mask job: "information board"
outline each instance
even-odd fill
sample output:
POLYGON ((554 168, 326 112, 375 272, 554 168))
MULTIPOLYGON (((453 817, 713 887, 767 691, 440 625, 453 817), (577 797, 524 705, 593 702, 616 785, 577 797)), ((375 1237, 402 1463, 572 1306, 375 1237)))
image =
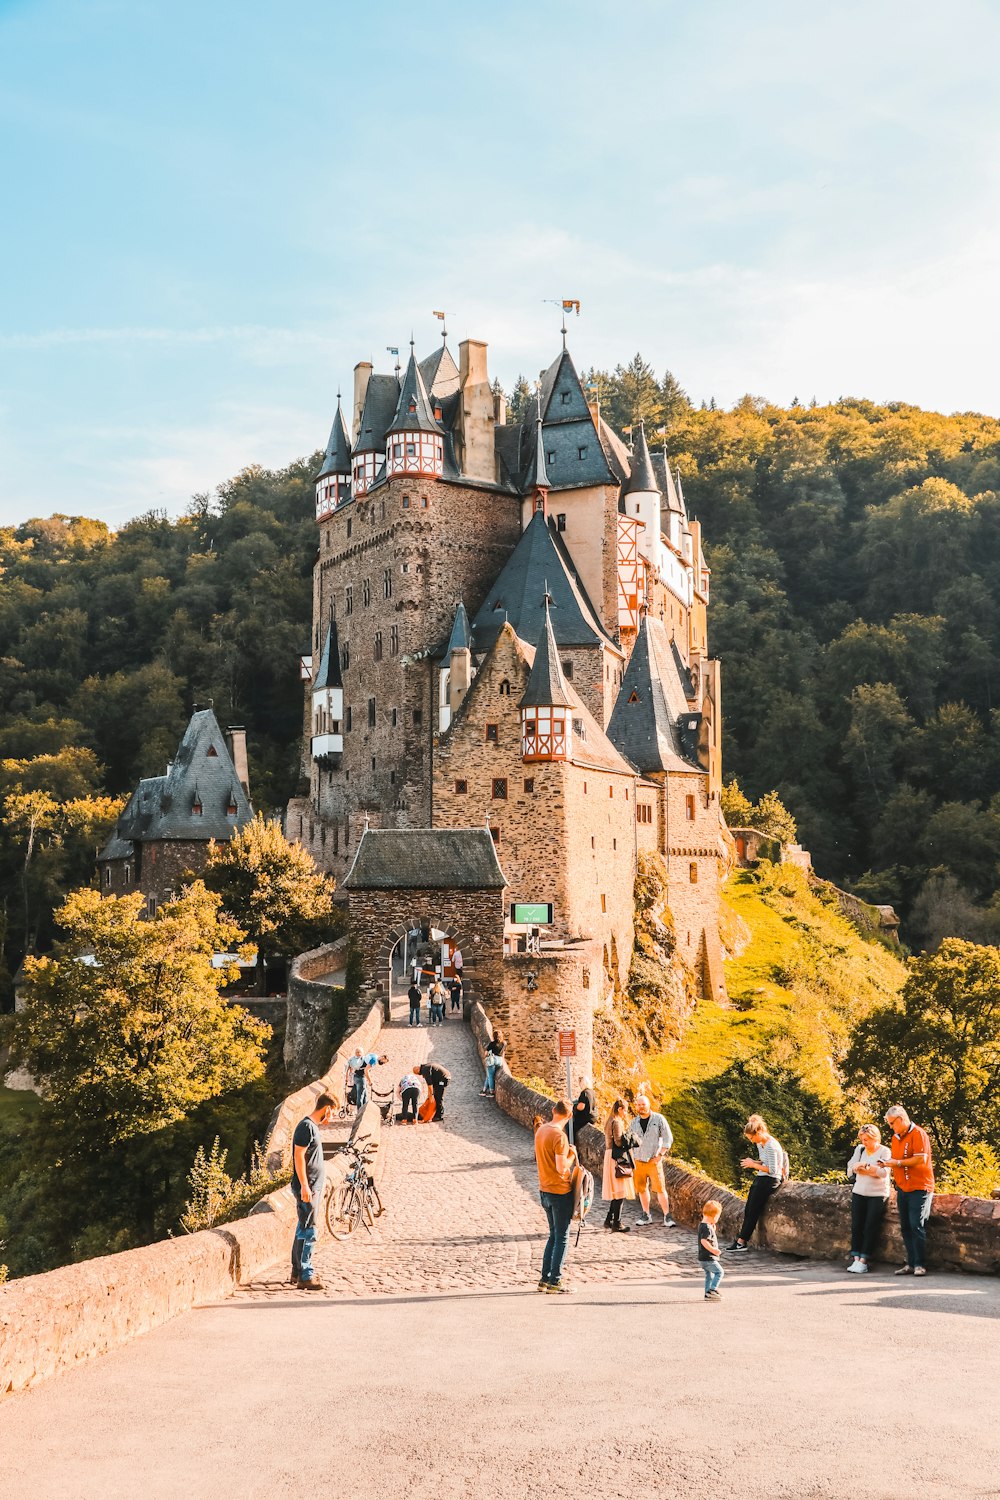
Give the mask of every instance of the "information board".
POLYGON ((576 1058, 576 1039, 575 1030, 567 1030, 558 1032, 560 1060, 576 1058))

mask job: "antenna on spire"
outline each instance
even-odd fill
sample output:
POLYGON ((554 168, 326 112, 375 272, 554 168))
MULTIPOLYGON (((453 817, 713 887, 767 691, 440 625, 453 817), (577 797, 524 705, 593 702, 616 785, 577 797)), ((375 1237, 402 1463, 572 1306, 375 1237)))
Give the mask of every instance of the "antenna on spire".
POLYGON ((567 313, 573 311, 578 317, 580 312, 580 301, 576 299, 542 299, 547 303, 551 303, 559 307, 561 311, 561 332, 564 352, 566 348, 566 337, 567 333, 566 318, 567 313))

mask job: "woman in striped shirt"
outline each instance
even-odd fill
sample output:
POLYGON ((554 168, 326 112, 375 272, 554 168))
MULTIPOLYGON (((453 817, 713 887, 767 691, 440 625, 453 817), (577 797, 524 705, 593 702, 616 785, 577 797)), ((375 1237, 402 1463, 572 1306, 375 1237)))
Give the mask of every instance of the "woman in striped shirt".
POLYGON ((742 1134, 757 1147, 758 1159, 743 1158, 740 1165, 756 1174, 749 1191, 741 1229, 736 1239, 725 1249, 730 1252, 745 1252, 769 1198, 787 1176, 786 1157, 780 1143, 771 1135, 763 1118, 758 1115, 751 1115, 742 1134))

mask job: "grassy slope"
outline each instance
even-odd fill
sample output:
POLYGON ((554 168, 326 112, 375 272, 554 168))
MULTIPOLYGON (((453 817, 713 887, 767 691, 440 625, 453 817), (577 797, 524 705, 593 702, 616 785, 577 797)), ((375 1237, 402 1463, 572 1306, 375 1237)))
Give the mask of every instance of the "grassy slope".
MULTIPOLYGON (((735 871, 726 887, 727 902, 751 931, 752 939, 741 956, 726 963, 726 978, 732 1007, 701 1002, 676 1050, 648 1060, 650 1078, 676 1133, 676 1152, 725 1181, 734 1180, 738 1141, 737 1115, 745 1103, 753 1108, 753 1077, 761 1077, 761 1108, 780 1137, 783 1125, 794 1170, 824 1170, 823 1150, 833 1124, 849 1123, 850 1110, 839 1085, 834 1059, 841 1054, 851 1024, 875 1004, 894 995, 904 979, 904 964, 882 945, 864 940, 848 922, 811 892, 803 876, 793 868, 761 866, 759 872, 735 871), (818 1141, 808 1142, 802 1122, 816 1120, 818 1141)), ((829 1145, 839 1161, 840 1143, 829 1145)))
POLYGON ((36 1095, 30 1091, 12 1090, 0 1084, 0 1123, 8 1123, 15 1125, 28 1114, 37 1109, 39 1101, 36 1095))

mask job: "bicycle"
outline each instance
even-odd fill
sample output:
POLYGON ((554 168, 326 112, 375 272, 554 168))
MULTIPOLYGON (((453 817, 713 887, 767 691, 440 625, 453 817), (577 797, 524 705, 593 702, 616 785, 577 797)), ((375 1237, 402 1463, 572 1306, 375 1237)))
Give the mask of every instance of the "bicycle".
POLYGON ((375 1219, 384 1212, 378 1189, 371 1174, 370 1163, 377 1149, 374 1145, 363 1141, 360 1146, 350 1142, 343 1149, 351 1164, 339 1189, 329 1195, 326 1206, 326 1223, 330 1235, 337 1240, 344 1240, 362 1223, 370 1234, 375 1219))

